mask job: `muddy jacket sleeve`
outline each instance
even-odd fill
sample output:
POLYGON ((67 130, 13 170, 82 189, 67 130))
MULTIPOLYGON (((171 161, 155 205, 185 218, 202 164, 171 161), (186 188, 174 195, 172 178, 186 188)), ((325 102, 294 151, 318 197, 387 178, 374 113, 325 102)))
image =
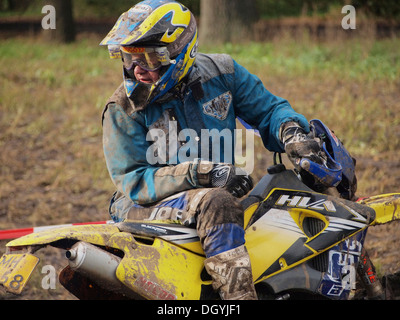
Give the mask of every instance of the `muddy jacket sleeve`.
POLYGON ((107 106, 103 116, 103 148, 107 166, 112 180, 116 187, 134 202, 141 205, 155 202, 178 192, 201 186, 197 180, 197 162, 187 162, 172 166, 153 166, 149 164, 146 157, 146 153, 150 146, 150 142, 146 141, 146 136, 147 132, 146 127, 141 124, 139 120, 131 117, 118 104, 112 103, 107 106))
POLYGON ((308 133, 309 127, 307 119, 302 115, 294 111, 288 101, 269 92, 264 86, 258 77, 248 72, 245 68, 234 61, 234 90, 233 96, 235 103, 235 109, 236 115, 255 128, 259 130, 261 137, 266 148, 271 151, 284 152, 283 145, 280 141, 279 136, 280 127, 283 123, 291 121, 298 122, 308 133))

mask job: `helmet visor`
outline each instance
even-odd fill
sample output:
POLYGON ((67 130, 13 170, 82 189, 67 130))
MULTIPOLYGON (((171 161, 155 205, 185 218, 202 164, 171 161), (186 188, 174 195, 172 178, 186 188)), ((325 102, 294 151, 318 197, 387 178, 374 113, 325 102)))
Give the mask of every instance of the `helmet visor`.
POLYGON ((129 47, 125 47, 121 46, 121 53, 124 66, 127 70, 131 69, 135 66, 139 66, 143 69, 147 71, 155 71, 159 69, 164 65, 168 65, 170 63, 169 58, 167 59, 165 58, 166 48, 151 48, 129 47))

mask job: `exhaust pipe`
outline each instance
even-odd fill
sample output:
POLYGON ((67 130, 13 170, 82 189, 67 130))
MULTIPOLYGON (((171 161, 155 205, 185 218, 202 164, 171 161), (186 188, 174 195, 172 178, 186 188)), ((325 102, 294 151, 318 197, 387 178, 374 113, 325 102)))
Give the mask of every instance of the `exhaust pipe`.
POLYGON ((91 244, 84 242, 77 242, 71 249, 66 252, 66 257, 69 261, 69 265, 71 269, 84 275, 105 289, 118 292, 124 292, 126 289, 116 276, 116 270, 121 260, 122 259, 91 244))

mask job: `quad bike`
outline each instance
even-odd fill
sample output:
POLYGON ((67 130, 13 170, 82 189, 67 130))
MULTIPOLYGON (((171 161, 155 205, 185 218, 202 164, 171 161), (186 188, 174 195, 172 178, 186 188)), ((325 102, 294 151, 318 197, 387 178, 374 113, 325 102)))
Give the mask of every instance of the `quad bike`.
MULTIPOLYGON (((368 298, 389 298, 385 289, 378 279, 364 246, 364 241, 369 227, 400 219, 400 194, 396 193, 375 196, 355 201, 346 200, 340 197, 314 191, 304 183, 297 172, 288 169, 281 163, 276 163, 242 202, 245 212, 245 232, 246 244, 251 260, 253 276, 259 299, 353 299, 356 288, 362 288, 368 298)), ((0 282, 10 293, 21 294, 39 260, 34 254, 39 250, 49 245, 64 250, 69 264, 59 273, 59 281, 66 289, 80 299, 138 299, 161 300, 210 300, 219 298, 212 288, 211 279, 204 267, 205 256, 195 229, 183 225, 177 221, 126 221, 101 225, 84 225, 53 229, 21 237, 8 243, 6 253, 0 258, 0 282)), ((317 165, 307 162, 306 167, 314 167, 318 170, 317 165)), ((337 174, 336 165, 332 169, 333 175, 337 174)))

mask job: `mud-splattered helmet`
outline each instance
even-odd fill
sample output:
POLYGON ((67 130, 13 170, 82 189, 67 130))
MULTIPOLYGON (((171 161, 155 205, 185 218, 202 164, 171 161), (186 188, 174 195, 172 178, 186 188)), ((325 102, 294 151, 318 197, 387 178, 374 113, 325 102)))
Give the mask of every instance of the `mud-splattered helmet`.
POLYGON ((112 29, 99 45, 108 45, 110 58, 121 58, 124 62, 124 83, 127 96, 133 100, 137 105, 143 107, 157 100, 186 77, 193 67, 197 51, 197 26, 193 14, 184 6, 176 1, 164 0, 146 0, 137 4, 121 15, 112 29), (150 71, 160 69, 160 79, 152 84, 145 84, 136 80, 133 71, 136 63, 130 63, 129 57, 132 53, 143 54, 142 65, 150 71))

